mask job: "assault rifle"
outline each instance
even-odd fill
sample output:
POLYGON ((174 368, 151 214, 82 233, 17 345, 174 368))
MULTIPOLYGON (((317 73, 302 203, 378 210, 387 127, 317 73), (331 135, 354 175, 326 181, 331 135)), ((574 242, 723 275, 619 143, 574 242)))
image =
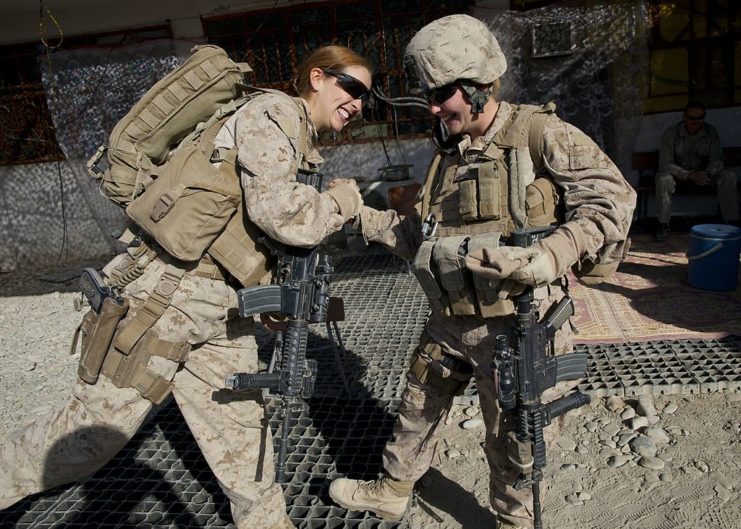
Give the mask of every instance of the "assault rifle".
MULTIPOLYGON (((275 284, 242 289, 237 292, 240 317, 246 317, 261 314, 280 314, 286 319, 275 327, 281 329, 276 340, 275 354, 279 356, 280 369, 276 372, 258 373, 238 373, 228 376, 225 381, 226 387, 235 390, 267 389, 281 397, 282 426, 276 471, 276 482, 283 482, 291 415, 295 404, 301 399, 309 399, 313 393, 317 370, 317 361, 306 357, 309 323, 325 323, 345 389, 349 392, 328 322, 342 319, 341 298, 330 298, 329 291, 330 278, 334 270, 328 256, 320 252, 318 247, 308 249, 285 246, 265 238, 260 239, 278 259, 275 284)), ((320 190, 322 175, 315 173, 299 173, 299 180, 320 190)), ((339 332, 335 323, 335 331, 340 342, 339 332)))
MULTIPOLYGON (((548 311, 539 323, 532 287, 526 287, 522 293, 515 297, 516 311, 516 346, 512 348, 506 335, 497 335, 494 356, 494 375, 499 403, 503 410, 511 410, 516 417, 516 430, 508 433, 507 448, 509 460, 521 471, 513 486, 517 490, 531 486, 533 495, 534 529, 542 529, 540 494, 540 483, 546 463, 546 447, 542 430, 554 419, 571 410, 589 403, 590 397, 578 391, 546 404, 541 402, 542 393, 560 382, 582 378, 586 372, 587 353, 571 353, 554 357, 553 342, 556 332, 574 313, 573 303, 569 297, 565 297, 548 311)), ((528 247, 551 232, 556 228, 548 227, 529 230, 514 230, 511 241, 512 246, 528 247)))

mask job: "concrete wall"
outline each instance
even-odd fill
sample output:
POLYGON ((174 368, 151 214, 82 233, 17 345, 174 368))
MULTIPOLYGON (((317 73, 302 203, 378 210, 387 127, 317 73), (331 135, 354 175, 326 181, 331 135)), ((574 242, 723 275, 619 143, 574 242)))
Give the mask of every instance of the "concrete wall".
MULTIPOLYGON (((662 133, 670 126, 680 122, 682 118, 682 111, 676 111, 642 116, 633 122, 620 123, 618 127, 626 131, 630 130, 635 136, 632 152, 642 152, 658 150, 662 133)), ((741 146, 741 133, 739 133, 739 123, 741 123, 741 106, 718 109, 709 109, 706 113, 706 122, 717 128, 723 147, 741 146)), ((627 156, 625 160, 615 160, 623 171, 627 179, 633 183, 637 183, 638 176, 636 171, 631 169, 631 161, 627 156)))
MULTIPOLYGON (((638 122, 638 132, 635 138, 634 151, 641 152, 658 150, 662 133, 670 126, 679 122, 682 118, 683 111, 644 115, 638 122)), ((723 147, 741 146, 741 136, 739 124, 741 120, 741 106, 719 109, 708 109, 706 113, 706 122, 717 128, 723 147)), ((718 207, 716 197, 710 194, 696 196, 684 195, 676 196, 672 203, 672 211, 674 215, 715 215, 718 207)), ((621 167, 626 176, 632 183, 637 183, 638 173, 630 168, 630 160, 623 160, 621 167)), ((656 215, 656 207, 654 197, 650 196, 648 200, 647 213, 649 217, 656 215)), ((741 180, 741 167, 731 167, 736 173, 737 179, 741 180)))

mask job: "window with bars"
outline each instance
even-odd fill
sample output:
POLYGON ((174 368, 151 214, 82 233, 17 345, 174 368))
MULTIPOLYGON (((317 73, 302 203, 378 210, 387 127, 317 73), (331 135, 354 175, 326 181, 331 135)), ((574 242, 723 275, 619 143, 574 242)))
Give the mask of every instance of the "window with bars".
MULTIPOLYGON (((39 60, 44 60, 45 48, 41 43, 25 43, 0 46, 0 120, 3 124, 0 134, 0 165, 9 165, 46 162, 63 160, 64 156, 56 140, 52 119, 47 104, 39 66, 39 60)), ((64 38, 62 49, 69 49, 88 46, 117 46, 122 44, 155 38, 172 38, 169 24, 122 31, 110 32, 64 38)))
POLYGON ((56 141, 38 66, 37 57, 41 54, 40 45, 31 44, 0 46, 0 121, 4 124, 0 133, 0 165, 55 161, 64 159, 56 141))
POLYGON ((741 104, 741 7, 733 0, 650 0, 650 10, 652 25, 650 44, 650 81, 649 92, 645 107, 645 112, 658 112, 680 110, 692 99, 699 99, 709 107, 721 107, 741 104))
MULTIPOLYGON (((203 19, 204 32, 209 42, 223 47, 233 59, 246 62, 253 68, 250 81, 256 85, 273 88, 292 93, 291 83, 302 60, 318 47, 329 44, 339 44, 348 46, 369 59, 376 69, 376 81, 387 95, 396 96, 407 95, 403 71, 403 56, 404 48, 415 32, 429 22, 446 15, 467 12, 473 5, 473 0, 339 0, 208 18, 203 19)), ((393 108, 377 100, 365 106, 363 120, 348 127, 335 137, 322 138, 324 142, 357 142, 382 138, 428 136, 433 121, 425 110, 413 107, 393 108)))

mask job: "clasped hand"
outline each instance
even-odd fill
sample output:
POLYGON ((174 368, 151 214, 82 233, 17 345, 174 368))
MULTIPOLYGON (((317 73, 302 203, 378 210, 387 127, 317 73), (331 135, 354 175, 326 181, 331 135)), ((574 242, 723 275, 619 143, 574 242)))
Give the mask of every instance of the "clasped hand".
POLYGON ((336 178, 328 183, 326 192, 333 197, 338 206, 340 215, 343 217, 345 221, 350 221, 356 217, 360 211, 363 201, 356 181, 352 179, 342 178, 336 178))
POLYGON ((492 249, 485 248, 474 251, 467 255, 465 259, 467 268, 476 274, 490 279, 501 280, 507 279, 533 287, 543 286, 555 280, 558 276, 553 262, 547 252, 537 245, 526 248, 505 246, 492 249))

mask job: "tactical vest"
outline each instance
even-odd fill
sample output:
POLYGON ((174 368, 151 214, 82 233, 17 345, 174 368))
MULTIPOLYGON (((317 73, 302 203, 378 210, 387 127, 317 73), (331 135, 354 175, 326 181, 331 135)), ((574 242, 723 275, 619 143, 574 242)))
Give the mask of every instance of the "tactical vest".
MULTIPOLYGON (((244 201, 240 192, 240 199, 237 209, 237 214, 233 216, 223 231, 209 247, 206 252, 222 265, 245 287, 254 286, 258 281, 269 269, 269 253, 265 247, 256 242, 260 230, 252 223, 244 212, 244 201)), ((311 171, 317 167, 307 159, 310 133, 309 126, 309 118, 305 107, 301 101, 278 91, 269 91, 283 97, 290 98, 292 102, 298 109, 300 120, 300 129, 297 133, 298 143, 298 152, 300 156, 299 168, 311 171)), ((234 146, 226 156, 221 165, 220 170, 227 164, 228 170, 233 172, 238 184, 239 180, 233 161, 237 150, 234 146)), ((280 123, 278 124, 285 132, 289 125, 280 123)))
POLYGON ((512 105, 513 113, 483 152, 471 164, 444 167, 445 153, 441 151, 434 158, 427 176, 421 207, 422 218, 434 217, 437 222, 435 236, 423 242, 415 257, 413 270, 428 297, 433 310, 468 316, 494 317, 513 313, 514 307, 510 299, 498 299, 501 281, 485 280, 470 273, 465 266, 464 255, 482 247, 497 247, 501 238, 509 235, 513 229, 549 225, 559 221, 558 205, 561 201, 558 190, 548 176, 535 176, 541 170, 543 133, 547 117, 555 111, 553 103, 544 106, 512 105))
MULTIPOLYGON (((153 180, 142 194, 129 203, 125 211, 142 230, 169 254, 184 262, 198 261, 206 252, 244 286, 254 286, 268 271, 268 250, 258 242, 259 230, 244 214, 242 189, 236 166, 237 147, 215 149, 214 140, 219 131, 238 108, 239 103, 215 115, 182 141, 166 163, 156 170, 153 180)), ((269 91, 289 99, 298 109, 302 128, 297 134, 301 159, 300 168, 311 169, 306 159, 309 134, 308 116, 302 103, 281 92, 269 91)), ((240 102, 249 105, 249 99, 240 102)))
MULTIPOLYGON (((118 325, 128 311, 128 301, 124 299, 122 304, 108 303, 99 314, 91 310, 76 331, 71 348, 74 352, 80 335, 82 346, 78 375, 93 385, 101 372, 118 387, 134 387, 144 397, 158 404, 170 393, 171 381, 149 368, 150 357, 156 356, 179 362, 185 361, 190 350, 190 344, 164 341, 151 329, 168 307, 183 276, 187 273, 213 279, 224 279, 219 268, 212 263, 212 257, 245 286, 253 286, 268 272, 269 251, 258 242, 259 229, 243 213, 241 185, 235 166, 237 147, 214 149, 214 139, 229 115, 214 117, 183 141, 147 188, 127 206, 127 213, 168 253, 176 257, 193 251, 194 260, 187 262, 169 260, 155 288, 134 316, 123 325, 118 325)), ((126 255, 110 273, 107 283, 120 289, 140 276, 159 252, 146 242, 129 248, 126 255)), ((300 130, 290 135, 297 138, 301 169, 313 169, 307 158, 310 132, 305 107, 299 100, 290 99, 299 108, 300 130)), ((284 131, 290 125, 277 123, 284 131)))
MULTIPOLYGON (((138 226, 141 237, 188 266, 201 261, 207 252, 222 265, 244 286, 253 286, 267 272, 266 250, 257 243, 258 230, 244 216, 242 190, 235 166, 236 148, 215 150, 213 142, 219 130, 239 108, 261 93, 270 92, 289 98, 285 93, 245 86, 243 74, 251 70, 248 65, 233 63, 223 49, 213 45, 195 46, 189 59, 151 87, 116 125, 106 145, 102 145, 88 163, 88 172, 99 181, 101 192, 108 198, 126 209, 126 213, 138 226), (97 165, 107 155, 108 167, 104 170, 97 165)), ((292 137, 298 137, 300 154, 306 155, 309 131, 305 107, 301 102, 290 99, 298 108, 303 130, 292 137)))

